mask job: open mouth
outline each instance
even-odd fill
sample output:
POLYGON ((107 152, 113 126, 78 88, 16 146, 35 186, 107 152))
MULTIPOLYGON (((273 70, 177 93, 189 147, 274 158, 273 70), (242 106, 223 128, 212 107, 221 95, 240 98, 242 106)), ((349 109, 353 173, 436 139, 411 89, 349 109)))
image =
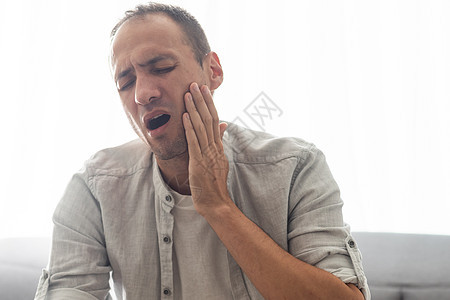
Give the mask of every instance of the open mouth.
POLYGON ((154 130, 162 126, 168 122, 171 117, 170 115, 166 114, 163 114, 156 116, 148 121, 147 126, 148 129, 150 130, 154 130))

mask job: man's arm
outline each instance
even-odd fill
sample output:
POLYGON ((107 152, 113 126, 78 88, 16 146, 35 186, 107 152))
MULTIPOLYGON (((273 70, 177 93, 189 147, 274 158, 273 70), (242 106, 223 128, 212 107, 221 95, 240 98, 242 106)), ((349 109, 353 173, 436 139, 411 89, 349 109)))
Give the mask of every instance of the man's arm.
POLYGON ((187 112, 183 118, 188 144, 190 161, 189 166, 189 178, 192 195, 196 209, 209 223, 228 250, 261 294, 267 299, 365 299, 357 287, 351 284, 346 285, 340 279, 329 273, 299 260, 281 248, 262 230, 242 213, 236 206, 231 199, 228 192, 226 182, 228 171, 228 162, 223 151, 222 138, 226 125, 219 124, 218 116, 213 103, 211 94, 206 86, 202 86, 201 92, 194 83, 185 98, 187 112))
POLYGON ((234 204, 214 210, 209 210, 204 216, 234 258, 255 286, 266 299, 363 299, 361 292, 352 284, 346 285, 337 277, 325 271, 310 265, 296 258, 281 248, 266 234, 243 214, 234 204))
POLYGON ((76 174, 72 179, 55 211, 53 218, 54 226, 49 268, 43 275, 40 282, 36 299, 105 299, 110 291, 109 281, 111 269, 106 251, 101 214, 98 202, 93 196, 87 184, 87 175, 84 171, 76 174))

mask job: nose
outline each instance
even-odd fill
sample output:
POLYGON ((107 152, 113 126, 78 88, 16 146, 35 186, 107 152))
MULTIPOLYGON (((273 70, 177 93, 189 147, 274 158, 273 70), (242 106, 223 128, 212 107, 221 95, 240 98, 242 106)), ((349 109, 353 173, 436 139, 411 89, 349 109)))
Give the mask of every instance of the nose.
POLYGON ((158 81, 148 76, 143 75, 136 78, 135 93, 135 102, 140 105, 146 105, 155 100, 160 98, 161 94, 159 86, 158 81))

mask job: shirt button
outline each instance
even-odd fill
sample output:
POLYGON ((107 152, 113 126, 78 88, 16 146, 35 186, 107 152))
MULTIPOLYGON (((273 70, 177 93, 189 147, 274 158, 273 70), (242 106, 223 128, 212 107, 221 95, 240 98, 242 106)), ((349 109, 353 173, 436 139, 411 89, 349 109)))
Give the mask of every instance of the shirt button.
POLYGON ((348 245, 352 248, 356 247, 355 246, 355 242, 353 240, 349 240, 348 243, 348 245))
POLYGON ((164 288, 163 290, 163 294, 167 296, 169 296, 171 294, 171 290, 167 288, 164 288))
POLYGON ((171 202, 172 201, 172 197, 169 195, 168 194, 165 198, 165 199, 167 202, 171 202))
POLYGON ((171 242, 171 238, 169 236, 165 236, 164 235, 163 240, 165 243, 170 243, 171 242))

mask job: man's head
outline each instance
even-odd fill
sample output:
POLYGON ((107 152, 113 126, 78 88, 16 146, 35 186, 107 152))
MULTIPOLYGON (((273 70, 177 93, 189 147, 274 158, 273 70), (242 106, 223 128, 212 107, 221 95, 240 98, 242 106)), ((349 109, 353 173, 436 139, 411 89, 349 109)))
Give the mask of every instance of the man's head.
POLYGON ((127 13, 123 20, 118 23, 112 31, 111 64, 114 78, 125 112, 138 136, 151 147, 158 160, 168 160, 182 155, 187 156, 187 146, 182 119, 182 115, 186 110, 184 103, 184 97, 192 82, 196 82, 200 85, 205 84, 213 91, 222 84, 223 74, 217 55, 210 51, 206 38, 198 22, 183 9, 171 6, 152 3, 146 6, 140 6, 135 10, 127 13), (201 37, 191 37, 197 34, 201 37))
POLYGON ((111 32, 111 38, 114 38, 119 28, 127 21, 136 18, 142 18, 150 14, 155 14, 157 13, 164 14, 169 17, 180 26, 184 33, 186 41, 190 45, 199 64, 202 65, 204 56, 211 51, 207 38, 202 28, 195 17, 182 8, 177 6, 163 4, 150 2, 149 4, 136 6, 136 8, 125 12, 125 16, 117 23, 111 32))

